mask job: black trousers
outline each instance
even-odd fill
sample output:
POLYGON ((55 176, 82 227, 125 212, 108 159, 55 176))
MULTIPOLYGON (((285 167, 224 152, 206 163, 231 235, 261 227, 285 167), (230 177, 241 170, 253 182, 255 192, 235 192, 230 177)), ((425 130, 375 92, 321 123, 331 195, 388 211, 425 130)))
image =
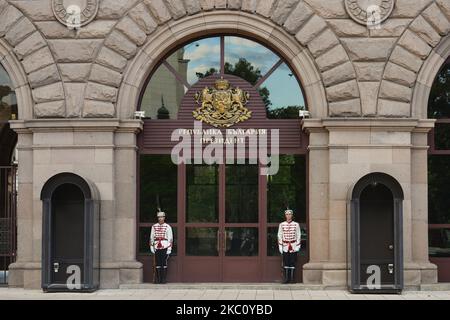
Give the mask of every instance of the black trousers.
POLYGON ((297 252, 288 253, 284 252, 283 255, 283 267, 286 268, 294 268, 296 267, 297 259, 297 252))
POLYGON ((168 261, 167 249, 156 249, 155 252, 156 268, 167 268, 167 259, 168 261))

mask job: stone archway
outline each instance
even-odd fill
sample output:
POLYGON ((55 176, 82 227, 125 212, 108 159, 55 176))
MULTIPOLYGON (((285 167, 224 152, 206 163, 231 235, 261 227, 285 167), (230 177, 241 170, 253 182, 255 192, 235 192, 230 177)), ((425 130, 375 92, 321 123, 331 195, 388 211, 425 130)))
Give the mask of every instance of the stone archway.
POLYGON ((450 40, 448 36, 450 29, 445 21, 450 18, 450 4, 444 0, 438 0, 432 2, 416 17, 398 40, 385 67, 378 96, 378 112, 380 116, 399 117, 416 117, 420 119, 427 119, 426 107, 428 103, 429 91, 436 75, 441 65, 440 59, 446 54, 450 54, 450 40))
POLYGON ((342 115, 349 116, 359 116, 361 112, 359 89, 356 80, 356 73, 347 53, 335 34, 327 24, 324 19, 320 17, 304 2, 298 0, 275 3, 264 1, 185 1, 159 0, 157 1, 141 1, 126 14, 116 25, 104 42, 92 66, 85 94, 83 117, 117 117, 123 119, 131 118, 135 109, 141 87, 157 61, 176 45, 193 37, 220 32, 228 32, 253 37, 276 49, 289 61, 303 84, 313 117, 322 117, 342 115))

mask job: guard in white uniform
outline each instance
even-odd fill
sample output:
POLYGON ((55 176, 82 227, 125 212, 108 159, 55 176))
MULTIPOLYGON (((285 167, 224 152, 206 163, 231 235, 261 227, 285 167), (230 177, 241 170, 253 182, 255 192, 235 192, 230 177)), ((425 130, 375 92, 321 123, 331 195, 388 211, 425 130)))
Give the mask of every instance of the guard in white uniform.
POLYGON ((166 283, 167 269, 168 268, 167 263, 169 257, 172 251, 173 243, 173 234, 171 226, 165 223, 165 212, 160 212, 157 214, 158 222, 152 226, 150 238, 150 247, 151 251, 155 256, 155 283, 166 283))
POLYGON ((279 226, 278 235, 278 239, 279 251, 283 258, 283 267, 284 279, 283 283, 295 283, 295 272, 298 252, 300 251, 301 245, 301 229, 299 223, 293 221, 293 210, 286 210, 285 213, 286 221, 282 222, 279 226))

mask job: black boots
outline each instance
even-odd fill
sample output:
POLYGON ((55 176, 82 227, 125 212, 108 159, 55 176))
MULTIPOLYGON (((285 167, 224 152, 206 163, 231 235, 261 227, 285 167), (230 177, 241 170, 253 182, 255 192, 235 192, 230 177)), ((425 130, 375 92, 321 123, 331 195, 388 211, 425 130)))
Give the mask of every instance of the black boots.
POLYGON ((284 278, 283 280, 283 284, 294 283, 296 283, 295 278, 295 268, 284 268, 283 271, 284 278))
POLYGON ((167 283, 166 279, 167 273, 167 268, 156 268, 154 282, 156 284, 163 284, 167 283))
POLYGON ((296 283, 295 278, 295 268, 291 268, 292 269, 289 269, 290 274, 289 281, 290 279, 289 283, 296 283))
POLYGON ((162 284, 166 284, 167 283, 166 279, 167 273, 167 268, 162 268, 161 271, 161 279, 160 283, 162 284))
POLYGON ((289 283, 290 279, 289 280, 289 275, 290 269, 286 268, 283 268, 283 274, 284 278, 283 280, 283 284, 285 284, 289 283))

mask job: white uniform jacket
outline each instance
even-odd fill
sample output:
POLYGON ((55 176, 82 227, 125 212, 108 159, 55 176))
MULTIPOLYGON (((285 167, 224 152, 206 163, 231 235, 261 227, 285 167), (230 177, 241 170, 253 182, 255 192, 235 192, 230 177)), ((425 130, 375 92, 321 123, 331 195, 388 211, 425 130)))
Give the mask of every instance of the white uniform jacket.
POLYGON ((299 252, 301 247, 301 229, 299 223, 293 221, 289 222, 285 221, 279 225, 278 234, 278 240, 279 250, 281 254, 286 253, 299 252))
POLYGON ((167 254, 171 254, 173 243, 173 235, 172 228, 167 223, 161 224, 157 223, 152 226, 151 230, 150 241, 150 246, 152 253, 155 253, 155 250, 160 250, 167 249, 167 254))

